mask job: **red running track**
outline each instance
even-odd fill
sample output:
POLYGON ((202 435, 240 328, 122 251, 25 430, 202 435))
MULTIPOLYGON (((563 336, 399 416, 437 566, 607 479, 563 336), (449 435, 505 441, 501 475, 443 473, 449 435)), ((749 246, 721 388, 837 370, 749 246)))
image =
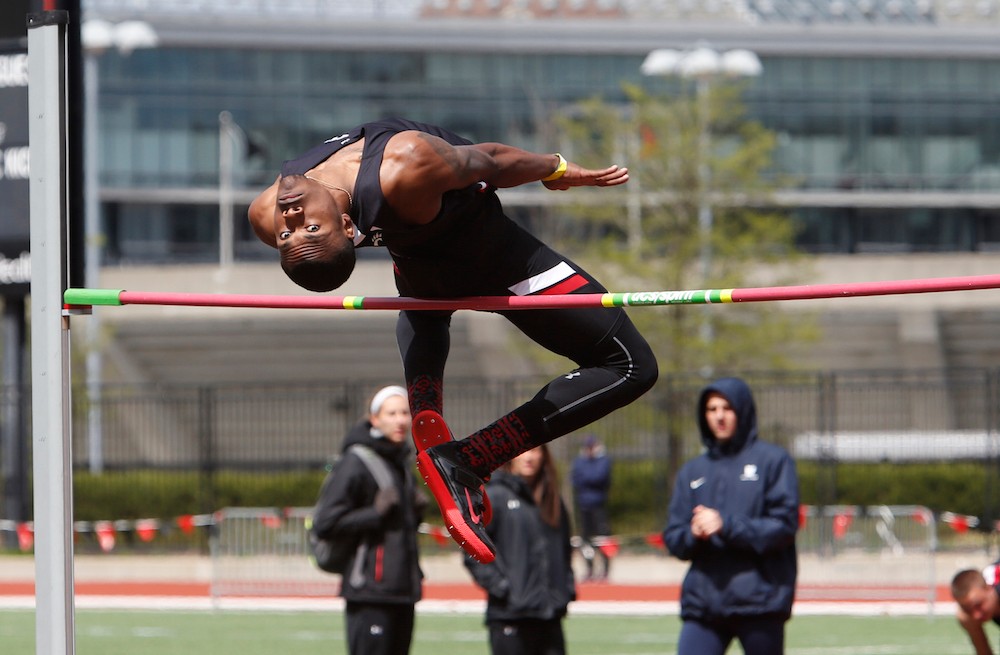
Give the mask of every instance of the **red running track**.
MULTIPOLYGON (((797 591, 798 602, 909 602, 927 600, 926 587, 901 586, 897 587, 873 586, 862 587, 845 585, 801 585, 797 591)), ((211 592, 210 584, 201 582, 143 582, 139 581, 111 582, 80 581, 73 585, 77 596, 150 596, 173 597, 209 597, 211 592)), ((678 585, 646 585, 585 582, 577 584, 578 601, 630 601, 675 602, 679 600, 680 590, 678 585)), ((485 601, 485 593, 472 583, 439 583, 429 582, 424 584, 424 598, 428 600, 485 601)), ((0 596, 33 596, 35 592, 34 582, 28 581, 0 581, 0 596)), ((935 591, 935 601, 940 602, 951 602, 950 591, 946 585, 939 585, 935 591)))

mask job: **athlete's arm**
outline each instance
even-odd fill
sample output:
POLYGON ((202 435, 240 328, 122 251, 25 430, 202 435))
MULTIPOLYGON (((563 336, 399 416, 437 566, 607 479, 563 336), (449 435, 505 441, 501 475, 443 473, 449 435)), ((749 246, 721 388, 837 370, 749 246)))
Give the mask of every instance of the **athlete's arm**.
POLYGON ((260 193, 252 202, 248 210, 248 219, 257 237, 266 244, 277 249, 277 244, 274 232, 274 220, 275 204, 277 197, 278 179, 272 185, 260 193))
MULTIPOLYGON (((543 179, 553 174, 562 162, 557 154, 537 154, 500 143, 482 143, 465 147, 492 161, 498 172, 491 178, 481 178, 497 188, 512 187, 543 179)), ((562 190, 580 186, 615 186, 628 182, 628 170, 615 165, 601 169, 586 169, 571 162, 567 161, 566 171, 558 179, 542 183, 551 190, 562 190)))
MULTIPOLYGON (((559 156, 552 154, 537 154, 500 143, 483 143, 464 146, 454 146, 440 138, 422 132, 408 131, 393 136, 385 148, 380 174, 383 193, 399 215, 410 222, 421 224, 431 221, 440 210, 442 195, 448 191, 465 187, 481 181, 499 188, 513 187, 548 178, 560 165, 559 156)), ((542 183, 551 190, 563 190, 577 186, 614 186, 628 182, 628 169, 616 166, 589 170, 567 161, 566 171, 559 179, 542 183)))
POLYGON ((963 629, 967 632, 975 650, 975 655, 993 655, 988 639, 983 628, 983 624, 973 619, 959 609, 957 618, 963 629))

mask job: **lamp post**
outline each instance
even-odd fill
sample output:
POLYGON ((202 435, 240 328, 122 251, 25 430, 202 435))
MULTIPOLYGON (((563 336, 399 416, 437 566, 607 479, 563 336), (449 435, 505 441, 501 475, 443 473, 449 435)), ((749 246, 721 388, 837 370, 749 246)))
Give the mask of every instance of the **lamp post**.
POLYGON ((235 257, 235 241, 233 220, 234 216, 234 201, 235 165, 237 157, 244 159, 248 156, 249 140, 245 132, 233 118, 230 112, 225 110, 219 113, 219 241, 219 263, 222 268, 232 265, 235 257))
MULTIPOLYGON (((99 59, 108 49, 115 48, 125 57, 137 49, 156 47, 158 39, 151 26, 141 21, 126 21, 115 24, 99 19, 90 19, 81 24, 81 41, 84 57, 84 189, 85 255, 84 276, 86 287, 99 288, 99 274, 104 238, 101 222, 99 191, 99 127, 98 114, 99 82, 99 59)), ((103 451, 101 399, 101 387, 103 376, 103 363, 99 341, 100 331, 99 312, 95 310, 89 322, 89 345, 86 361, 86 376, 89 403, 88 416, 88 451, 91 473, 103 472, 103 451)))
MULTIPOLYGON (((703 284, 707 287, 711 272, 713 255, 711 241, 714 220, 711 202, 712 170, 709 161, 711 149, 710 108, 709 103, 712 82, 720 78, 756 77, 762 72, 762 64, 754 52, 743 49, 734 49, 720 53, 705 42, 700 42, 688 50, 659 49, 649 52, 641 66, 641 71, 644 75, 677 77, 695 81, 698 125, 698 175, 699 179, 698 222, 701 241, 699 257, 703 284)), ((702 339, 709 345, 714 337, 711 322, 706 318, 702 325, 702 339)))

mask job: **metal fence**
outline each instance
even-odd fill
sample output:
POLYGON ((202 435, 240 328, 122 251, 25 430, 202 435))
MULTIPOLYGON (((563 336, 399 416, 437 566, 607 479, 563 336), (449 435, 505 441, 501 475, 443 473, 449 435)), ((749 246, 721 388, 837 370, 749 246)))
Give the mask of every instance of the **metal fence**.
POLYGON ((339 593, 340 577, 321 572, 311 559, 306 523, 311 514, 311 508, 292 508, 282 511, 271 508, 225 508, 215 514, 215 528, 210 543, 211 565, 211 594, 214 599, 224 596, 332 596, 339 593))
MULTIPOLYGON (((140 474, 146 482, 160 475, 190 474, 197 480, 190 492, 191 512, 213 512, 232 501, 219 498, 219 482, 224 476, 232 485, 269 475, 280 497, 282 478, 301 484, 301 473, 319 471, 339 451, 344 434, 362 416, 371 393, 385 382, 359 380, 348 384, 312 383, 276 388, 262 385, 158 386, 104 386, 97 397, 89 398, 83 388, 74 394, 73 468, 94 488, 123 474, 140 474)), ((803 493, 813 504, 834 506, 845 502, 837 493, 837 472, 850 462, 912 463, 962 462, 973 467, 984 481, 980 510, 974 511, 989 526, 998 515, 1000 370, 972 369, 964 370, 838 372, 834 373, 745 373, 755 393, 762 438, 785 445, 802 465, 809 463, 817 473, 803 493)), ((650 524, 661 525, 673 475, 680 464, 701 451, 693 409, 704 379, 665 376, 648 395, 585 429, 602 439, 616 463, 612 502, 621 511, 615 531, 640 531, 650 524), (642 494, 659 515, 642 519, 632 516, 621 501, 633 476, 648 486, 642 494)), ((536 378, 498 381, 448 380, 445 391, 445 414, 457 436, 469 433, 529 398, 543 381, 536 378)), ((565 478, 581 441, 577 434, 550 444, 565 478)), ((11 402, 24 402, 25 417, 31 404, 27 394, 5 393, 0 394, 0 416, 11 402)), ((11 462, 2 462, 4 472, 19 468, 11 462)), ((950 510, 945 497, 935 511, 950 510)), ((16 487, 5 484, 1 496, 16 487)), ((30 444, 28 434, 15 435, 30 444)), ((0 457, 17 450, 3 448, 0 457)))
MULTIPOLYGON (((863 554, 900 559, 906 556, 906 575, 892 579, 873 579, 864 584, 830 584, 801 586, 797 592, 798 600, 891 600, 926 601, 931 614, 938 594, 935 566, 936 530, 934 514, 927 508, 919 506, 804 506, 796 545, 800 554, 863 554)), ((215 513, 211 545, 211 596, 216 600, 228 596, 334 596, 339 593, 341 578, 321 572, 312 561, 307 536, 306 520, 311 514, 311 508, 225 508, 215 513)))

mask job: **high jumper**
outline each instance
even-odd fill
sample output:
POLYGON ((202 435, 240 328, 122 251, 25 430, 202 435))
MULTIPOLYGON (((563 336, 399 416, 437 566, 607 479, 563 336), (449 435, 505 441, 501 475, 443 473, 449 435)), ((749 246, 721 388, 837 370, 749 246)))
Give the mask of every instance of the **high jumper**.
MULTIPOLYGON (((248 212, 253 230, 264 243, 279 250, 282 269, 300 287, 323 293, 340 287, 353 272, 356 247, 385 246, 392 256, 397 288, 401 295, 435 300, 474 296, 518 296, 605 293, 606 289, 578 265, 542 243, 505 214, 495 190, 539 182, 553 192, 581 186, 614 187, 629 181, 626 168, 585 169, 557 154, 538 154, 500 143, 473 143, 443 128, 402 119, 390 119, 357 126, 284 163, 276 181, 253 201, 248 212)), ((554 310, 497 311, 536 343, 571 360, 576 367, 546 384, 533 398, 467 437, 455 441, 443 419, 443 390, 452 310, 399 312, 397 336, 413 418, 413 434, 419 467, 440 508, 451 536, 475 559, 488 563, 495 554, 484 528, 491 511, 482 485, 493 471, 517 455, 580 428, 637 399, 654 385, 659 371, 652 350, 622 309, 596 307, 554 310)))

